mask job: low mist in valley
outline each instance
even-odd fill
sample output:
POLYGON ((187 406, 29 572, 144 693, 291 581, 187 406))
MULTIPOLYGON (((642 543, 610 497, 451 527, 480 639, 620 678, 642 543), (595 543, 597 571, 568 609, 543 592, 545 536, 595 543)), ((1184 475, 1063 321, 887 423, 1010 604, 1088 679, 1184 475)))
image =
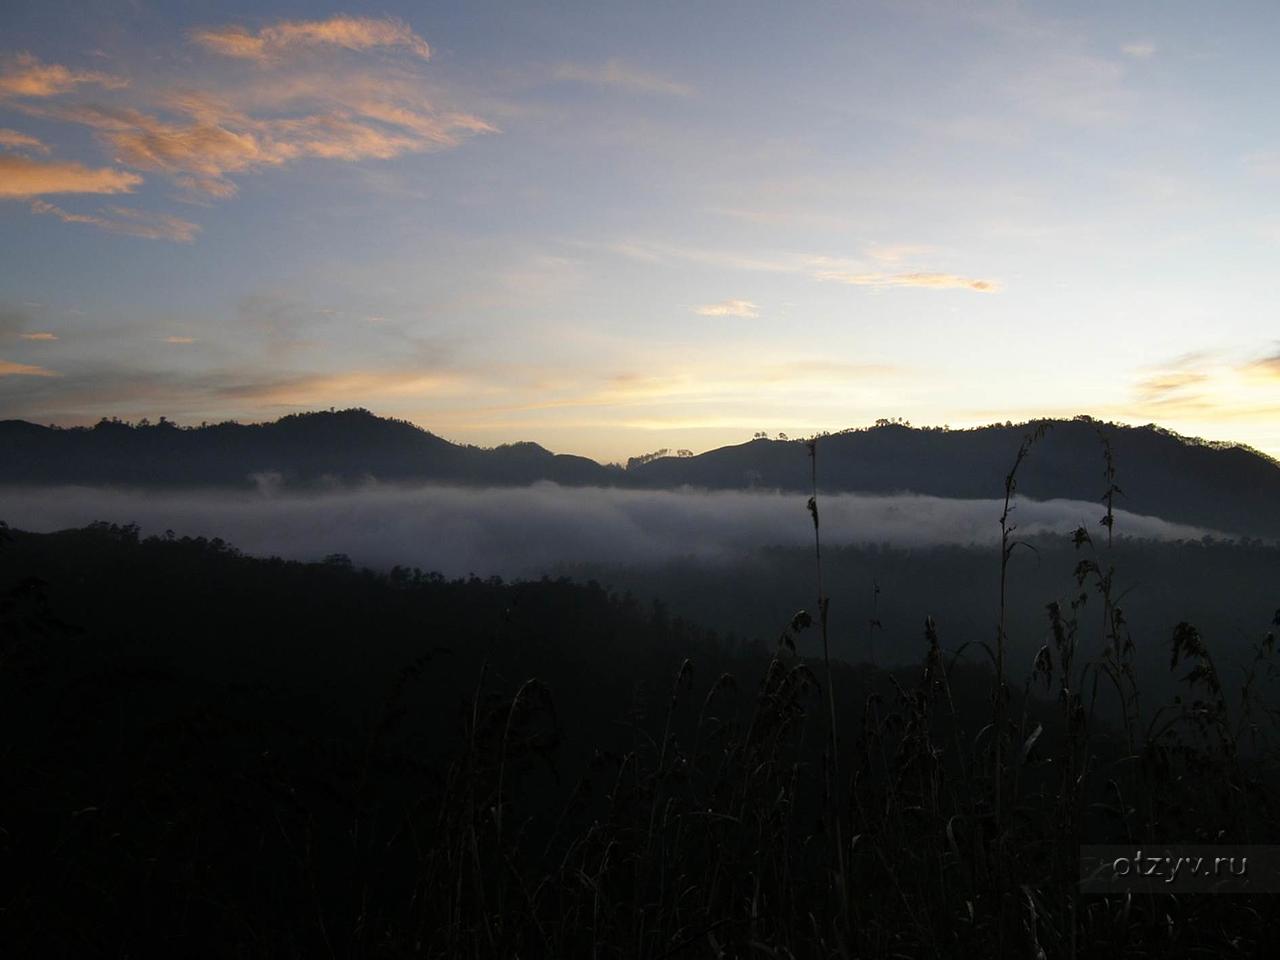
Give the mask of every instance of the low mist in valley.
MULTIPOLYGON (((140 535, 217 538, 249 555, 315 562, 339 553, 357 566, 385 572, 397 566, 458 577, 536 579, 545 576, 597 582, 657 610, 714 631, 732 646, 744 643, 772 648, 797 609, 813 609, 816 589, 812 524, 803 494, 768 491, 646 491, 537 484, 525 487, 479 488, 374 483, 309 492, 283 490, 272 476, 262 476, 255 491, 160 492, 90 487, 11 489, 5 497, 5 520, 17 528, 42 533, 94 523, 137 524, 140 535)), ((980 644, 993 641, 999 607, 999 519, 1003 502, 909 495, 832 494, 819 496, 825 591, 830 597, 831 652, 845 661, 890 666, 918 663, 926 615, 935 618, 944 647, 981 661, 980 644)), ((1163 691, 1172 692, 1164 667, 1170 630, 1182 619, 1198 624, 1231 664, 1243 656, 1276 605, 1273 586, 1280 574, 1280 549, 1196 527, 1117 510, 1115 550, 1107 555, 1144 668, 1163 691)), ((1029 664, 1047 635, 1046 603, 1058 601, 1064 609, 1083 592, 1075 577, 1077 563, 1107 548, 1100 503, 1017 499, 1011 512, 1012 535, 1021 545, 1011 557, 1007 609, 1011 657, 1029 664), (1096 541, 1073 547, 1071 534, 1083 527, 1096 541)), ((821 654, 816 630, 793 638, 802 654, 821 654)), ((1102 634, 1081 636, 1086 649, 1096 654, 1102 634)))
MULTIPOLYGON (((311 561, 340 552, 357 564, 379 569, 408 565, 450 576, 535 577, 574 564, 652 565, 683 558, 722 566, 744 558, 763 547, 811 547, 814 535, 803 496, 792 493, 680 490, 662 491, 562 487, 551 483, 492 489, 372 484, 313 493, 282 492, 265 476, 255 492, 166 492, 80 487, 6 490, 2 518, 16 528, 44 533, 101 521, 138 524, 142 534, 217 537, 250 554, 311 561)), ((820 497, 822 542, 827 545, 886 543, 903 547, 997 545, 1001 501, 949 499, 905 494, 892 496, 834 494, 820 497)), ((1096 528, 1101 506, 1068 500, 1018 500, 1013 517, 1020 537, 1096 528)), ((1162 540, 1199 539, 1212 531, 1117 510, 1117 530, 1132 537, 1162 540)))

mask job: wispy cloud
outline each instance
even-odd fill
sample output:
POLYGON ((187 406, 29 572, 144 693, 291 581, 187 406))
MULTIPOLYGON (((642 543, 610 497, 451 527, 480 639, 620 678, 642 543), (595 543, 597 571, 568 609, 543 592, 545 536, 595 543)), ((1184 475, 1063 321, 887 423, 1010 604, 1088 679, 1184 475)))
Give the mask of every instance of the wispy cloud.
POLYGON ((1222 352, 1199 352, 1172 359, 1160 366, 1143 371, 1134 381, 1132 411, 1170 422, 1180 419, 1194 421, 1240 421, 1280 416, 1280 402, 1277 398, 1276 384, 1280 377, 1280 353, 1261 356, 1232 356, 1222 352))
POLYGON ((1280 351, 1275 354, 1253 361, 1245 366, 1245 371, 1252 375, 1273 379, 1280 379, 1280 351))
POLYGON ((20 53, 0 59, 0 99, 15 97, 28 98, 45 98, 69 92, 81 85, 96 85, 111 89, 119 89, 128 85, 128 81, 123 78, 95 71, 75 71, 61 65, 44 63, 30 53, 20 53))
POLYGON ((728 316, 746 318, 757 318, 759 314, 759 306, 749 301, 741 299, 728 299, 720 302, 700 306, 695 309, 696 313, 703 316, 718 317, 728 316))
POLYGON ((91 168, 75 162, 48 162, 17 155, 0 155, 0 199, 27 199, 49 194, 71 194, 75 193, 108 194, 128 193, 143 182, 143 177, 131 172, 112 168, 91 168))
POLYGON ((602 64, 594 65, 563 63, 554 68, 553 75, 556 80, 573 81, 628 90, 635 92, 685 97, 693 94, 693 88, 686 84, 629 65, 617 59, 611 59, 602 64))
POLYGON ((240 26, 196 29, 190 34, 193 42, 214 53, 233 58, 267 62, 305 48, 336 47, 359 51, 380 47, 402 47, 424 60, 430 57, 430 46, 404 22, 394 18, 374 18, 337 15, 325 20, 297 21, 282 21, 254 32, 240 26))
POLYGON ((1141 403, 1154 406, 1185 403, 1189 399, 1199 394, 1202 388, 1210 384, 1211 378, 1208 373, 1189 370, 1171 370, 1159 372, 1140 378, 1134 387, 1135 394, 1141 403))
MULTIPOLYGON (((0 155, 0 198, 32 199, 59 193, 125 193, 142 183, 146 170, 163 174, 184 191, 186 200, 228 199, 237 193, 237 176, 286 167, 309 158, 353 163, 451 149, 477 134, 497 131, 480 117, 442 106, 425 86, 415 66, 430 57, 429 45, 400 19, 337 15, 326 19, 282 21, 254 30, 238 25, 197 28, 189 37, 200 48, 222 56, 269 65, 271 69, 227 76, 224 68, 191 88, 183 81, 143 85, 104 102, 71 102, 49 99, 87 85, 120 91, 129 82, 110 74, 45 63, 27 52, 0 59, 0 98, 30 117, 87 126, 121 168, 92 168, 79 163, 38 161, 24 154, 49 153, 39 139, 16 130, 0 129, 0 148, 23 152, 0 155), (376 49, 398 52, 361 67, 333 53, 376 49)), ((199 227, 179 217, 115 208, 92 214, 65 210, 49 204, 33 206, 34 212, 123 234, 190 242, 199 227)))
POLYGON ((461 393, 466 391, 466 379, 452 373, 415 370, 357 371, 351 372, 303 374, 288 376, 266 376, 259 380, 243 380, 218 386, 214 392, 219 398, 273 407, 288 407, 311 408, 336 403, 374 403, 380 398, 426 397, 461 393))
MULTIPOLYGON (((41 421, 62 419, 58 411, 78 410, 76 417, 94 419, 101 415, 124 414, 251 417, 272 416, 293 410, 326 408, 331 405, 387 408, 405 402, 459 399, 473 400, 483 385, 470 377, 441 368, 380 367, 371 364, 344 371, 275 370, 262 365, 221 366, 199 371, 108 361, 80 362, 55 372, 46 368, 0 361, 0 374, 22 378, 6 384, 5 414, 41 421)), ((186 352, 188 345, 179 339, 159 338, 165 349, 186 352)))
POLYGON ((12 362, 0 359, 0 377, 15 376, 25 376, 46 378, 57 377, 57 373, 42 367, 12 362))
POLYGON ((195 338, 188 336, 168 336, 164 338, 166 343, 177 345, 186 345, 196 343, 195 338))
POLYGON ((50 152, 50 148, 37 138, 23 133, 19 131, 6 128, 0 128, 0 148, 11 150, 26 150, 46 155, 50 152))
POLYGON ((185 188, 222 199, 237 192, 229 176, 282 167, 307 157, 352 162, 456 147, 473 134, 495 132, 487 122, 466 113, 434 111, 427 99, 404 85, 369 77, 334 79, 309 77, 287 85, 266 84, 222 96, 200 91, 168 96, 159 105, 176 119, 166 119, 137 109, 87 105, 58 106, 31 112, 93 128, 122 163, 135 168, 165 173, 185 188), (282 115, 262 116, 250 111, 259 106, 275 107, 282 115), (248 110, 235 105, 233 95, 247 101, 248 110))
POLYGON ((805 275, 816 280, 858 286, 883 287, 914 287, 936 289, 964 289, 984 293, 998 292, 1002 287, 997 280, 974 278, 947 272, 920 270, 884 272, 866 268, 878 265, 899 264, 933 251, 932 247, 915 244, 880 245, 868 248, 863 257, 856 259, 807 254, 781 253, 754 255, 722 250, 694 248, 631 240, 603 245, 612 252, 633 259, 656 263, 672 260, 681 260, 722 268, 756 272, 805 275))
POLYGON ((948 273, 916 272, 902 273, 847 273, 835 271, 815 273, 816 279, 858 286, 885 287, 913 287, 931 289, 965 289, 982 293, 996 292, 1001 288, 996 281, 972 278, 948 273))
POLYGON ((56 216, 64 222, 88 224, 113 233, 152 239, 163 239, 178 242, 191 242, 200 229, 198 225, 168 214, 148 212, 126 207, 112 206, 104 208, 101 215, 75 214, 43 200, 34 200, 31 205, 33 213, 56 216))
POLYGON ((19 338, 24 340, 33 341, 57 341, 60 337, 50 332, 32 332, 28 333, 20 333, 19 338))

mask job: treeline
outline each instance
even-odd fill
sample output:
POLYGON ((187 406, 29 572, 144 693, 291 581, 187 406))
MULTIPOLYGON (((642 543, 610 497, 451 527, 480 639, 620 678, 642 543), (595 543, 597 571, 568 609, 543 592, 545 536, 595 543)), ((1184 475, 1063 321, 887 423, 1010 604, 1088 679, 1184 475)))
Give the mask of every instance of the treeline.
MULTIPOLYGON (((105 421, 92 428, 57 430, 17 421, 0 421, 0 485, 118 485, 148 487, 251 487, 266 476, 287 488, 368 481, 519 486, 545 480, 572 486, 619 486, 646 489, 682 488, 807 490, 811 479, 804 441, 758 439, 692 456, 661 451, 632 459, 627 468, 551 452, 530 442, 485 449, 454 444, 408 423, 380 418, 362 410, 291 415, 273 423, 246 425, 228 423, 181 430, 168 422, 141 427, 105 421)), ((1102 451, 1106 444, 1125 480, 1116 507, 1247 537, 1280 538, 1280 467, 1271 458, 1242 447, 1195 443, 1154 427, 1134 428, 1079 419, 961 430, 920 430, 896 422, 822 437, 820 484, 823 491, 910 492, 950 498, 987 499, 999 496, 1008 467, 1030 426, 1044 435, 1020 471, 1019 493, 1040 500, 1066 498, 1095 502, 1106 487, 1102 451)))

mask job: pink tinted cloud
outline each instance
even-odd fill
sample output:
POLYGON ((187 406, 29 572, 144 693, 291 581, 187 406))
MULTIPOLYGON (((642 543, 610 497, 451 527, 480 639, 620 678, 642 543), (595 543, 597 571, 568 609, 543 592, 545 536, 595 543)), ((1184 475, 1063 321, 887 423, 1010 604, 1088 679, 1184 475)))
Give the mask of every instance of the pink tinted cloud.
POLYGON ((0 359, 0 377, 13 376, 55 377, 59 375, 55 372, 39 366, 16 363, 0 359))
POLYGON ((495 131, 486 121, 465 113, 435 111, 427 100, 407 87, 362 77, 347 85, 331 79, 305 79, 276 89, 274 82, 259 83, 238 94, 257 108, 257 113, 237 107, 227 98, 200 91, 168 96, 159 104, 173 116, 167 119, 142 110, 88 104, 59 106, 28 111, 46 117, 92 127, 120 162, 134 168, 165 173, 188 190, 223 199, 237 190, 229 176, 281 167, 301 159, 316 158, 354 162, 457 147, 472 135, 495 131))
POLYGON ((852 273, 826 272, 817 274, 817 279, 859 286, 888 287, 912 287, 932 289, 965 289, 985 294, 999 291, 999 284, 994 281, 966 277, 954 274, 930 272, 915 272, 891 274, 883 273, 852 273))
POLYGON ((178 242, 191 242, 200 228, 194 223, 163 213, 152 213, 122 206, 107 206, 99 215, 75 214, 43 200, 34 200, 31 205, 33 212, 56 217, 64 222, 88 224, 112 233, 151 239, 163 239, 178 242))
POLYGON ((127 79, 95 71, 75 71, 61 65, 44 63, 30 53, 19 53, 0 59, 0 97, 45 98, 69 92, 81 85, 96 85, 111 89, 118 89, 128 85, 127 79))
POLYGON ((0 128, 0 148, 10 150, 28 151, 45 155, 49 154, 50 148, 37 138, 23 133, 19 131, 6 128, 0 128))
POLYGON ((127 193, 143 182, 143 178, 132 172, 110 168, 91 168, 75 162, 45 162, 18 155, 0 155, 0 199, 26 199, 51 194, 72 194, 76 193, 107 194, 127 193))
POLYGON ((214 53, 232 58, 268 62, 300 49, 332 46, 357 51, 381 47, 401 47, 424 60, 430 58, 430 49, 427 43, 404 22, 394 18, 375 18, 337 15, 325 20, 297 21, 283 21, 254 32, 239 26, 197 29, 191 33, 191 39, 200 46, 214 53))

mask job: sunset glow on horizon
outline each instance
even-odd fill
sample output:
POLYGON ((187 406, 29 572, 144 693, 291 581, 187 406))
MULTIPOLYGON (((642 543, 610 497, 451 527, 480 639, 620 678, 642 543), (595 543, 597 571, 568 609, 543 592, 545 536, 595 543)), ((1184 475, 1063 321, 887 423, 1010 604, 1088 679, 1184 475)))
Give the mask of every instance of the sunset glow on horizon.
POLYGON ((610 462, 662 447, 705 450, 764 432, 796 436, 895 418, 950 427, 1080 414, 1248 444, 1280 458, 1280 193, 1280 122, 1266 102, 1280 75, 1272 48, 1280 13, 1273 4, 1098 4, 893 2, 782 5, 422 4, 167 4, 142 1, 81 8, 59 2, 8 4, 0 22, 0 416, 73 426, 107 417, 259 421, 307 410, 358 406, 411 421, 453 441, 490 445, 525 440, 610 462))

